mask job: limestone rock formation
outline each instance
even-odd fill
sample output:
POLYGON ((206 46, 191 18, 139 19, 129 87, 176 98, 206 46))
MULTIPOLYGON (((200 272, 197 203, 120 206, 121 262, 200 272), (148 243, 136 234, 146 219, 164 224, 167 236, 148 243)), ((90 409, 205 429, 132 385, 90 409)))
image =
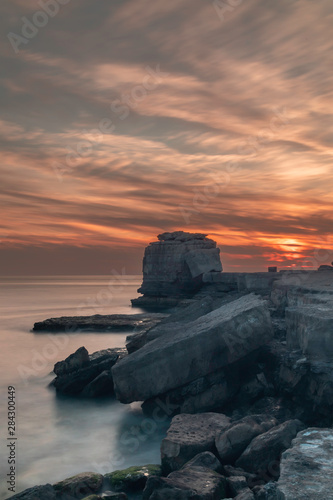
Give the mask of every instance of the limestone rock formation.
POLYGON ((327 500, 332 497, 333 471, 333 429, 308 428, 297 435, 296 439, 293 440, 292 447, 285 452, 282 456, 280 477, 278 481, 278 487, 283 492, 285 500, 327 500))
POLYGON ((254 295, 248 295, 220 307, 188 324, 177 326, 169 335, 164 335, 150 342, 140 349, 119 361, 113 368, 113 374, 116 396, 121 402, 128 403, 135 401, 143 401, 184 385, 208 374, 221 369, 243 358, 269 341, 273 335, 271 320, 266 303, 254 295))
MULTIPOLYGON (((202 284, 202 276, 207 273, 214 272, 222 272, 222 267, 219 255, 220 251, 216 246, 216 242, 206 237, 205 234, 176 231, 176 232, 160 234, 157 242, 152 242, 146 247, 143 262, 143 282, 138 292, 144 294, 144 298, 162 298, 185 296, 195 292, 202 284)), ((135 305, 139 305, 143 303, 142 297, 131 302, 135 305)))
POLYGON ((303 353, 311 358, 318 358, 322 360, 333 361, 333 312, 332 303, 328 302, 327 304, 307 305, 295 307, 290 307, 286 309, 287 341, 287 346, 290 350, 301 349, 303 353))

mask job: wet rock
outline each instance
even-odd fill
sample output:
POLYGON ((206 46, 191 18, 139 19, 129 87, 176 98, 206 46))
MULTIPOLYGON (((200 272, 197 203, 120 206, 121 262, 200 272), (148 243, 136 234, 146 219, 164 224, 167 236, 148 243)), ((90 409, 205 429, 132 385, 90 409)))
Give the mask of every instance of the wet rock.
MULTIPOLYGON (((67 366, 72 370, 73 363, 68 363, 68 358, 64 361, 56 364, 55 368, 59 373, 59 365, 62 373, 53 380, 52 384, 60 394, 75 396, 79 395, 87 397, 107 396, 114 393, 113 380, 111 370, 112 366, 122 357, 126 354, 126 350, 122 348, 117 349, 107 349, 95 352, 88 357, 88 362, 84 362, 84 366, 74 371, 65 371, 67 366)), ((83 352, 81 347, 74 355, 75 356, 78 351, 83 352)))
POLYGON ((105 370, 84 387, 80 394, 82 397, 93 398, 102 397, 108 395, 113 394, 113 381, 112 374, 111 370, 105 370))
POLYGON ((22 492, 9 497, 9 500, 56 500, 56 493, 54 489, 50 484, 45 484, 47 485, 36 486, 27 489, 22 492))
POLYGON ((136 491, 143 490, 149 477, 154 476, 161 476, 161 466, 149 464, 144 466, 135 466, 122 470, 115 471, 107 474, 104 476, 106 480, 108 480, 112 488, 117 491, 124 491, 122 492, 131 491, 136 491))
POLYGON ((333 471, 333 429, 328 429, 308 428, 297 435, 296 439, 293 440, 292 447, 283 453, 281 463, 281 473, 278 483, 278 487, 284 495, 284 500, 327 500, 332 497, 333 471))
POLYGON ((161 449, 162 470, 164 475, 181 468, 187 462, 200 453, 208 451, 215 452, 215 437, 218 432, 225 428, 231 420, 223 414, 211 413, 205 413, 196 415, 182 414, 174 417, 168 430, 166 438, 162 440, 161 449))
POLYGON ((273 418, 269 418, 264 415, 251 415, 232 423, 226 430, 220 432, 216 437, 215 442, 219 458, 223 464, 233 464, 240 456, 255 437, 267 431, 278 424, 277 420, 273 418))
POLYGON ((281 455, 283 451, 290 447, 292 441, 300 430, 304 428, 304 424, 298 420, 291 420, 281 424, 254 438, 236 462, 236 466, 244 469, 250 472, 257 474, 263 473, 267 471, 273 475, 278 475, 278 468, 281 455))
POLYGON ((89 472, 85 472, 77 475, 66 479, 53 485, 53 487, 57 494, 57 499, 59 496, 62 500, 66 500, 71 498, 80 499, 93 493, 98 493, 102 486, 103 482, 103 477, 101 474, 89 472))
POLYGON ((113 368, 113 376, 117 398, 124 403, 146 400, 169 391, 236 362, 266 343, 272 338, 273 334, 269 312, 266 303, 254 295, 247 295, 239 299, 223 306, 185 325, 181 325, 168 335, 161 336, 119 362, 113 368))
POLYGON ((84 347, 80 347, 76 352, 70 355, 63 361, 57 362, 54 366, 53 372, 58 376, 70 373, 86 366, 89 362, 89 355, 87 349, 84 347))

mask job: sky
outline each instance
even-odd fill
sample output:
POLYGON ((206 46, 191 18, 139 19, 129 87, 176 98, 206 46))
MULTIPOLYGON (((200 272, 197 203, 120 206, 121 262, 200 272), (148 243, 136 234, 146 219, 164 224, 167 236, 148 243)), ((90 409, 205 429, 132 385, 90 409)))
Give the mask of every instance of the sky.
POLYGON ((98 0, 2 0, 1 5, 0 148, 1 162, 0 275, 66 274, 110 274, 114 272, 141 273, 143 248, 161 232, 177 230, 206 233, 219 244, 224 271, 262 271, 275 264, 279 269, 300 268, 311 269, 333 261, 332 212, 333 170, 333 0, 98 0))

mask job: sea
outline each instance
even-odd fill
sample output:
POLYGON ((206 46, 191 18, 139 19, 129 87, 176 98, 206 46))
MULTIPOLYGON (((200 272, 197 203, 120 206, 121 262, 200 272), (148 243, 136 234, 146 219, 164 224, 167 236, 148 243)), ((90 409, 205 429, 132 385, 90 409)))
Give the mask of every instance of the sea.
POLYGON ((60 396, 49 385, 54 377, 52 372, 55 362, 64 359, 81 346, 85 346, 90 354, 101 349, 124 346, 128 332, 109 332, 35 333, 31 330, 34 323, 51 317, 119 313, 138 313, 144 311, 131 307, 130 299, 138 296, 137 291, 142 277, 118 274, 110 276, 86 276, 0 277, 0 316, 1 320, 0 347, 1 379, 0 384, 1 454, 1 476, 0 499, 6 499, 13 495, 12 484, 17 493, 36 485, 56 482, 85 471, 105 473, 135 465, 160 463, 160 443, 166 433, 170 420, 167 414, 156 420, 143 414, 140 403, 123 405, 111 397, 92 400, 60 396))

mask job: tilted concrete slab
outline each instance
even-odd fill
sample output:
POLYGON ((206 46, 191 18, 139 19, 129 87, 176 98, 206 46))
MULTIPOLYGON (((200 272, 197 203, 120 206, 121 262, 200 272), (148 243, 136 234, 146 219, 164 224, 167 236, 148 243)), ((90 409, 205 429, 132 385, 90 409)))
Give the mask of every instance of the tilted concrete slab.
POLYGON ((233 363, 258 348, 272 339, 273 334, 270 316, 266 302, 254 295, 250 294, 227 304, 185 325, 175 326, 175 330, 152 341, 115 365, 113 369, 113 376, 116 395, 121 402, 128 403, 135 401, 143 401, 181 386, 233 363))

